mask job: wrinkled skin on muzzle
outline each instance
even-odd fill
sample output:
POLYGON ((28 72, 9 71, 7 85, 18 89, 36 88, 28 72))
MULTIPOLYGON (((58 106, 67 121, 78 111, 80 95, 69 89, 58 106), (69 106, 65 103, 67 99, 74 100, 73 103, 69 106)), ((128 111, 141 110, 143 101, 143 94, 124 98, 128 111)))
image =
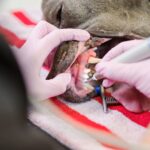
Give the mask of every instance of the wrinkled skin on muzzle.
POLYGON ((102 36, 123 36, 128 35, 126 36, 133 35, 148 37, 150 34, 150 1, 148 0, 91 0, 55 0, 43 0, 42 8, 44 15, 45 19, 49 22, 61 28, 79 28, 84 29, 88 31, 92 34, 102 36))
MULTIPOLYGON (((53 24, 59 28, 78 28, 87 30, 93 37, 102 38, 109 38, 110 40, 98 46, 93 41, 93 45, 99 47, 96 57, 102 58, 109 50, 120 42, 132 39, 138 39, 150 36, 150 1, 148 0, 88 0, 43 0, 42 7, 43 13, 45 20, 52 24, 53 24)), ((79 42, 73 41, 71 42, 66 42, 61 45, 58 49, 54 58, 54 61, 52 69, 48 76, 48 79, 52 78, 58 74, 63 72, 67 70, 75 59, 76 58, 79 46, 79 42), (63 55, 64 52, 66 54, 67 51, 67 55, 63 55)), ((65 99, 74 102, 79 102, 87 100, 95 96, 92 92, 84 95, 78 93, 81 93, 76 91, 71 85, 70 88, 61 96, 65 99)), ((99 82, 93 84, 95 86, 101 83, 99 82)), ((91 44, 88 48, 92 48, 91 44)))

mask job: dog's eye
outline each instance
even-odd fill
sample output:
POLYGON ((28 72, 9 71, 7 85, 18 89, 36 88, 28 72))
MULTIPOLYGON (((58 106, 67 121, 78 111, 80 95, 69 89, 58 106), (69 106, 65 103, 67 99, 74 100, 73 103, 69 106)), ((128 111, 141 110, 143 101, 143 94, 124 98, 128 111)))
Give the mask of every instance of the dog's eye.
POLYGON ((59 10, 58 11, 57 15, 57 19, 59 22, 59 26, 60 26, 62 18, 62 7, 64 6, 61 5, 59 10))

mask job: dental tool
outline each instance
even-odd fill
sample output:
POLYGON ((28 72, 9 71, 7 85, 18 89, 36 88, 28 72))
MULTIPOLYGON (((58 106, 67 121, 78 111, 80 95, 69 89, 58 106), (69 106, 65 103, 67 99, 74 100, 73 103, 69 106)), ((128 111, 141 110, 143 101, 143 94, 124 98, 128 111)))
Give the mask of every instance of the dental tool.
MULTIPOLYGON (((132 48, 118 56, 111 60, 109 61, 111 62, 128 63, 132 63, 136 62, 141 61, 150 57, 150 38, 149 38, 145 40, 141 43, 141 44, 133 48, 132 48)), ((102 99, 103 107, 104 112, 107 112, 108 111, 107 106, 107 101, 110 101, 112 103, 117 104, 117 101, 112 97, 105 97, 104 88, 105 87, 100 86, 100 92, 99 92, 102 99)), ((98 75, 94 74, 92 78, 89 79, 92 80, 98 80, 103 79, 103 76, 102 75, 98 75)), ((98 64, 101 60, 102 59, 98 59, 100 60, 97 62, 98 64)), ((96 88, 95 89, 96 91, 96 88)))
POLYGON ((104 113, 107 113, 108 111, 108 105, 116 105, 120 104, 115 98, 108 96, 106 96, 105 88, 104 87, 100 85, 100 86, 95 87, 95 91, 97 95, 99 95, 102 100, 102 105, 104 113))
POLYGON ((104 92, 104 88, 101 86, 97 87, 96 87, 95 91, 96 89, 98 93, 99 92, 100 97, 101 95, 102 100, 102 104, 104 113, 107 113, 108 111, 108 109, 105 97, 104 92), (98 90, 99 90, 99 91, 98 92, 98 90))

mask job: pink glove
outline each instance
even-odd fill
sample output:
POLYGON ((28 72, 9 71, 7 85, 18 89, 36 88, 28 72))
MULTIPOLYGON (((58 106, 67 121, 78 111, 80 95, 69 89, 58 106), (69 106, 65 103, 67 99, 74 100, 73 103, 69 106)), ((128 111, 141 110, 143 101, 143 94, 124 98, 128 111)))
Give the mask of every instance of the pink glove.
POLYGON ((59 95, 66 91, 67 87, 71 80, 71 75, 68 73, 63 73, 55 77, 54 79, 50 80, 41 79, 40 75, 39 74, 41 68, 45 60, 54 48, 56 48, 60 43, 64 41, 73 40, 84 41, 89 39, 90 37, 89 33, 85 31, 78 29, 58 29, 54 26, 44 21, 41 21, 33 30, 25 44, 23 46, 19 51, 14 51, 15 54, 22 71, 25 81, 26 85, 29 95, 31 98, 35 98, 41 100, 47 99, 47 98, 59 95))
POLYGON ((114 97, 124 105, 127 109, 131 111, 136 112, 146 111, 150 109, 150 74, 150 59, 136 63, 128 64, 114 63, 106 62, 108 61, 122 53, 134 46, 142 42, 142 40, 132 40, 134 41, 130 41, 124 42, 115 47, 104 57, 102 62, 98 64, 97 63, 96 70, 97 74, 101 74, 105 77, 108 78, 103 81, 103 86, 106 87, 110 87, 115 82, 114 90, 112 94, 113 98, 114 97))

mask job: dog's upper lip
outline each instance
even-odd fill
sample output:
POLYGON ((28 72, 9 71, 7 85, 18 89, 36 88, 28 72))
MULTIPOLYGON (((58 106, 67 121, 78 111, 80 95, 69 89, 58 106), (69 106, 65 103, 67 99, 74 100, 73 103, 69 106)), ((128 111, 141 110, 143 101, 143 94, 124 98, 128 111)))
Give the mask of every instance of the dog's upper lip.
POLYGON ((113 33, 109 33, 105 32, 107 33, 101 32, 97 32, 97 33, 90 31, 86 30, 94 37, 105 38, 126 38, 130 40, 135 39, 140 39, 145 38, 141 36, 133 33, 127 34, 126 34, 122 32, 118 33, 112 32, 113 33))

